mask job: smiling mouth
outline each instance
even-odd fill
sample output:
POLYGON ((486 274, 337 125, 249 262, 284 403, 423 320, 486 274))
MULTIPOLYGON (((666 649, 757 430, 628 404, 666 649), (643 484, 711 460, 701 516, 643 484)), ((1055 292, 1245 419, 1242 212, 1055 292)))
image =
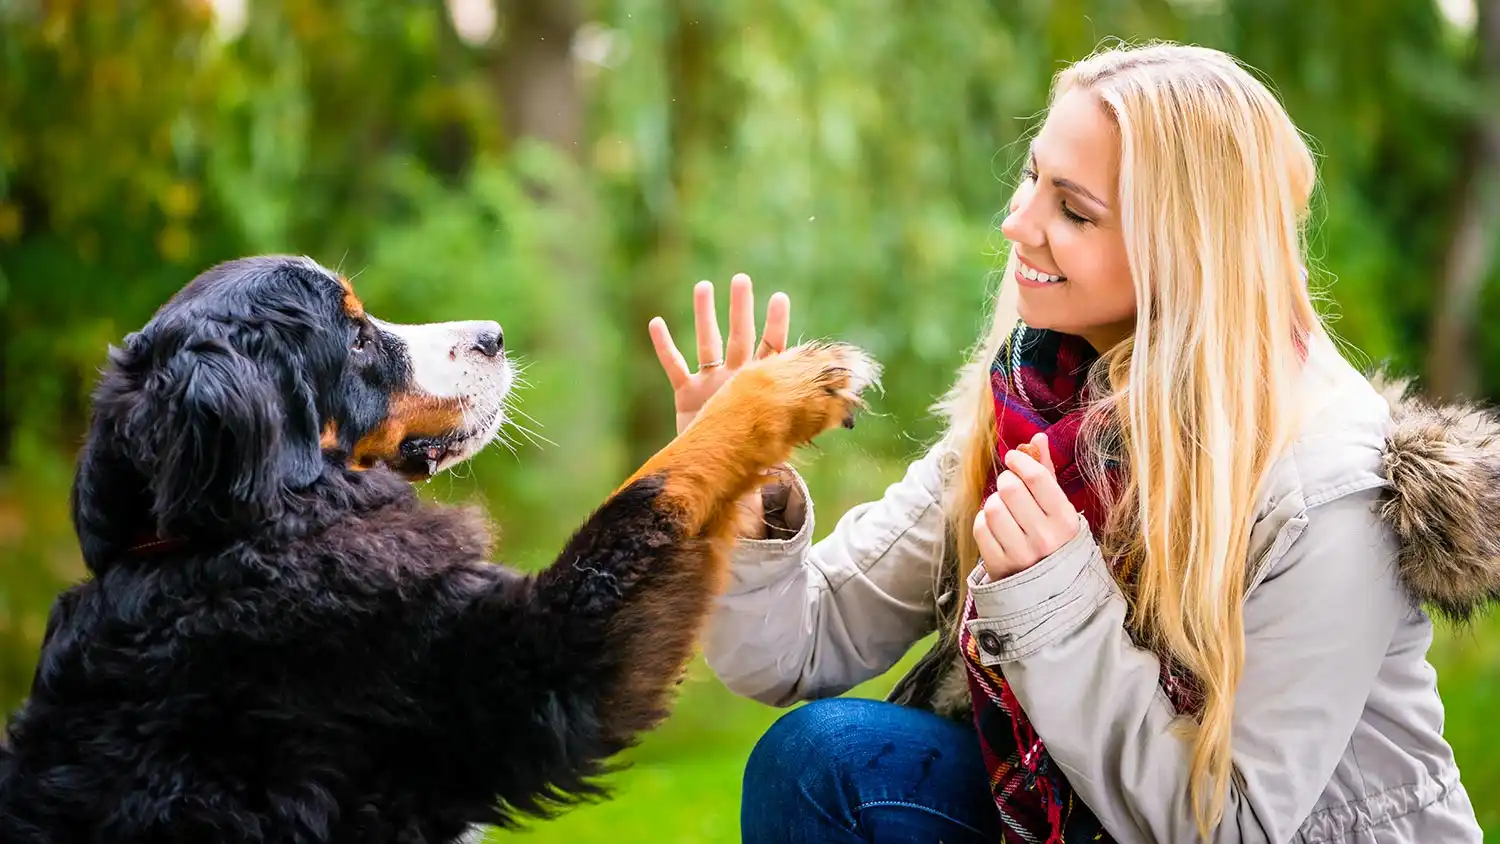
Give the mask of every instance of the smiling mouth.
POLYGON ((1031 267, 1023 265, 1017 272, 1021 276, 1026 279, 1031 281, 1043 283, 1059 283, 1066 280, 1065 276, 1042 272, 1031 267))
POLYGON ((1047 276, 1046 278, 1056 280, 1044 280, 1040 278, 1030 276, 1019 270, 1015 273, 1015 278, 1018 284, 1023 287, 1034 288, 1047 288, 1059 286, 1066 282, 1068 278, 1057 276, 1047 276))
POLYGON ((1068 281, 1068 276, 1052 273, 1044 273, 1024 258, 1017 258, 1016 277, 1016 283, 1025 288, 1049 288, 1068 281))

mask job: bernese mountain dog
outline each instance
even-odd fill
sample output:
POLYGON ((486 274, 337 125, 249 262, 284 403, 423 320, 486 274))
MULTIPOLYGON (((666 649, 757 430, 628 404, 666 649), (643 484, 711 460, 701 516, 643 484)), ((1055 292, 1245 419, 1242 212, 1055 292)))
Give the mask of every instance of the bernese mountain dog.
POLYGON ((0 755, 0 841, 10 844, 449 842, 479 824, 508 825, 608 793, 599 780, 617 754, 663 718, 723 578, 742 498, 757 489, 764 473, 825 430, 850 423, 878 367, 855 347, 809 343, 753 362, 733 377, 687 430, 636 471, 584 521, 548 568, 529 575, 490 561, 487 522, 473 507, 443 506, 418 498, 411 485, 483 449, 502 424, 512 377, 499 324, 478 321, 402 327, 370 316, 346 279, 304 257, 259 256, 224 263, 201 273, 110 354, 93 397, 91 428, 79 457, 71 507, 88 577, 61 594, 50 613, 29 697, 11 719, 0 755))

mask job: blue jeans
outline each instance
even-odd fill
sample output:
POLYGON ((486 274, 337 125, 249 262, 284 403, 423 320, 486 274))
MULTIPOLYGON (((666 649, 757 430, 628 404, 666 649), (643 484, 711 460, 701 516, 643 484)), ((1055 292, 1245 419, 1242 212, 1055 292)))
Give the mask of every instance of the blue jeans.
POLYGON ((744 777, 741 828, 743 844, 800 844, 804 842, 943 842, 947 844, 977 844, 1001 841, 1000 819, 986 785, 987 778, 974 729, 923 711, 884 702, 857 698, 832 698, 808 703, 781 717, 760 740, 750 755, 744 777))

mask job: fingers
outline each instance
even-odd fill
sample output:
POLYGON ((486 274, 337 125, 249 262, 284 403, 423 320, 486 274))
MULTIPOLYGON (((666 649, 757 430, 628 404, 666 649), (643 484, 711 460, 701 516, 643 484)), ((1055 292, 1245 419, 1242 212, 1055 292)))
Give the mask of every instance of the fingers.
POLYGON ((694 287, 694 314, 699 366, 721 359, 729 369, 735 369, 747 363, 752 355, 757 359, 783 351, 787 347, 790 323, 790 299, 784 292, 774 293, 768 304, 765 328, 759 345, 755 343, 755 311, 752 279, 744 273, 738 273, 730 281, 729 333, 727 348, 722 347, 722 340, 714 308, 714 292, 712 282, 702 280, 694 287))
POLYGON ((1031 440, 1032 446, 1037 449, 1041 457, 1041 461, 1047 470, 1055 476, 1056 474, 1056 468, 1053 463, 1047 436, 1044 432, 1038 432, 1031 440))
POLYGON ((695 286, 693 300, 698 360, 699 366, 722 361, 722 340, 715 311, 713 286, 710 281, 701 281, 695 286))
POLYGON ((988 526, 985 512, 982 508, 976 515, 973 532, 979 555, 991 577, 997 579, 1007 572, 1009 565, 1004 551, 988 526))
POLYGON ((1009 450, 1004 457, 1005 465, 1026 487, 1035 503, 1046 516, 1051 517, 1074 512, 1073 506, 1061 488, 1051 467, 1050 455, 1043 446, 1045 464, 1018 450, 1009 450))
POLYGON ((786 293, 778 292, 771 297, 768 304, 766 322, 762 340, 757 349, 756 356, 758 358, 784 351, 788 344, 790 316, 790 300, 786 293))
POLYGON ((988 528, 998 542, 1005 555, 1012 563, 1027 564, 1034 561, 1035 554, 1030 550, 1027 537, 1006 504, 996 493, 987 500, 983 511, 988 528))
MULTIPOLYGON (((1013 522, 1026 537, 1026 546, 1032 551, 1039 551, 1041 543, 1039 535, 1046 521, 1046 517, 1027 485, 1012 471, 1001 472, 997 480, 997 489, 995 494, 1003 501, 1013 522)), ((1011 548, 1013 557, 1017 549, 1011 548)))
POLYGON ((674 391, 680 388, 690 379, 690 373, 683 357, 676 347, 666 323, 661 317, 655 317, 649 323, 648 330, 658 359, 674 391))
POLYGON ((730 282, 729 335, 725 357, 726 365, 732 369, 737 369, 749 360, 755 343, 755 323, 753 289, 750 277, 743 273, 737 273, 730 282))

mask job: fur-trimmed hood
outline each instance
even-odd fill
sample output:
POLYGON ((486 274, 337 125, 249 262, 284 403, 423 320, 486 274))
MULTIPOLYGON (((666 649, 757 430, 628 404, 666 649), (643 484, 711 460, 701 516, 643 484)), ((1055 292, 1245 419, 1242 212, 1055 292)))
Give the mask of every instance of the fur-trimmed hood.
POLYGON ((1493 602, 1500 602, 1500 419, 1490 410, 1465 402, 1435 405, 1413 395, 1406 384, 1376 382, 1391 406, 1392 422, 1382 463, 1388 484, 1380 515, 1395 529, 1401 545, 1399 560, 1403 580, 1420 601, 1451 619, 1464 622, 1493 602))

